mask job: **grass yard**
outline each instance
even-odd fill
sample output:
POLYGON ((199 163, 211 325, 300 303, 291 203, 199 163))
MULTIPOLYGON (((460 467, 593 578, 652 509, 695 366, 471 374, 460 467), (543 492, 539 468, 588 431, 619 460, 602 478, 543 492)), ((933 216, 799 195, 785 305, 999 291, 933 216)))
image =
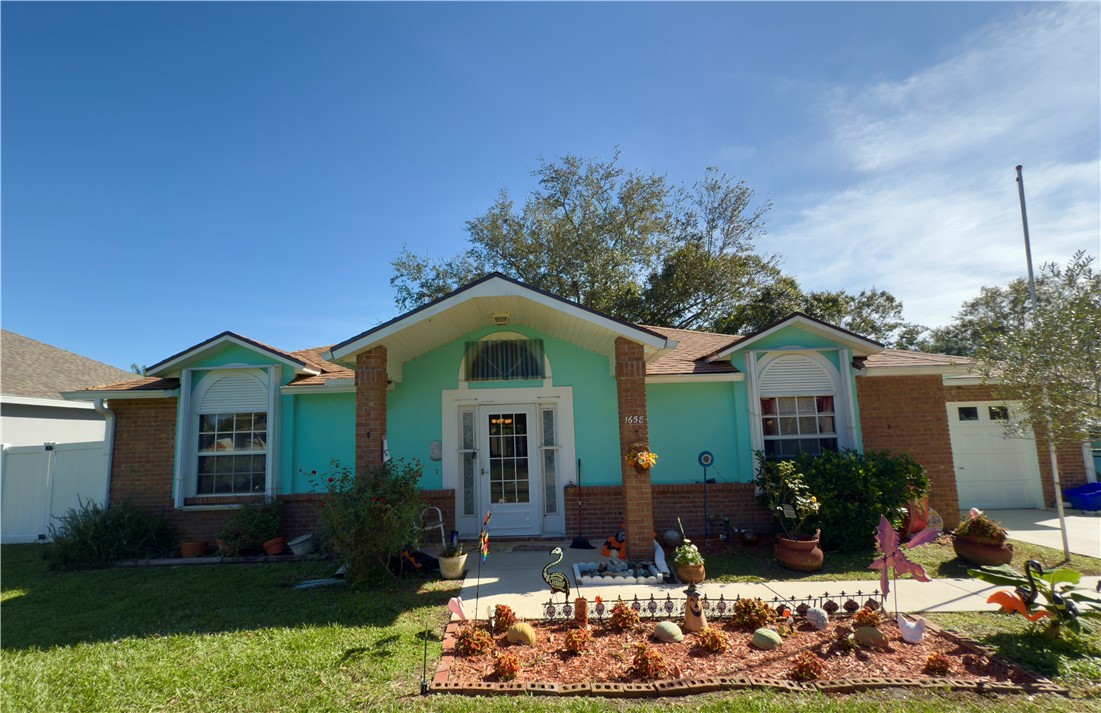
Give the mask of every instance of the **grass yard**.
MULTIPOLYGON (((880 710, 941 712, 947 710, 995 711, 1010 708, 1028 712, 1101 709, 1101 698, 1054 699, 1050 697, 1000 699, 964 694, 885 690, 839 698, 820 695, 778 695, 763 691, 641 702, 594 699, 495 698, 490 700, 443 696, 419 697, 425 623, 430 623, 429 672, 439 656, 439 633, 446 618, 445 603, 459 585, 440 581, 405 581, 381 591, 355 592, 345 588, 292 589, 301 580, 329 575, 333 567, 324 563, 127 568, 61 573, 47 573, 36 544, 0 547, 0 657, 3 711, 367 711, 384 710, 509 712, 546 710, 577 711, 809 711, 824 713, 880 710)), ((1062 684, 1083 689, 1101 668, 1101 643, 1095 638, 1066 650, 1046 652, 1021 637, 1016 620, 984 615, 938 615, 937 622, 989 640, 1008 655, 1021 650, 1041 672, 1056 675, 1062 684)))
MULTIPOLYGON (((769 546, 760 545, 747 548, 740 547, 725 553, 709 552, 706 546, 702 550, 706 559, 708 580, 722 582, 810 581, 879 580, 879 572, 867 568, 878 554, 871 550, 857 554, 826 553, 822 570, 815 573, 802 573, 783 568, 776 561, 769 546)), ((929 576, 935 578, 966 578, 968 566, 958 559, 947 537, 905 552, 907 557, 924 567, 929 576)), ((1014 566, 1021 570, 1025 561, 1035 558, 1048 568, 1063 562, 1063 551, 1014 540, 1010 540, 1014 547, 1014 566)), ((1073 555, 1069 566, 1084 575, 1101 575, 1101 559, 1077 555, 1073 555)))

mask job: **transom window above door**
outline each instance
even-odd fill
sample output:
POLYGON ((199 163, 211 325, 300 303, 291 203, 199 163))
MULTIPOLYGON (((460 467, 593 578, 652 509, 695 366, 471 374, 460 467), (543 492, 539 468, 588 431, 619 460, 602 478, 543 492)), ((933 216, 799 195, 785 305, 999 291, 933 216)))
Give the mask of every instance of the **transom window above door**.
POLYGON ((838 441, 834 397, 830 395, 764 397, 760 401, 765 455, 769 458, 781 458, 808 453, 818 455, 825 451, 838 451, 838 441))
POLYGON ((543 341, 538 339, 524 339, 502 340, 486 340, 468 343, 466 347, 466 381, 517 380, 529 380, 545 378, 543 341))

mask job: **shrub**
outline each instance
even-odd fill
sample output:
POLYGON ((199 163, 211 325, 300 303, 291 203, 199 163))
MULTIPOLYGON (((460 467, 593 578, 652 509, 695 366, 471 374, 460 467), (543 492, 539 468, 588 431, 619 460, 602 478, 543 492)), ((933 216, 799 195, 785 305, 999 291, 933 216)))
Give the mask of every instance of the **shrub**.
POLYGON ((322 519, 326 526, 329 544, 336 556, 346 568, 347 578, 355 586, 396 577, 388 565, 391 557, 400 555, 403 547, 416 547, 419 534, 415 525, 424 504, 416 485, 421 476, 420 464, 415 462, 390 461, 356 477, 351 468, 333 460, 328 474, 318 477, 329 494, 321 508, 322 519))
POLYGON ((881 622, 879 614, 875 611, 867 607, 863 607, 854 614, 853 619, 853 626, 858 627, 878 627, 881 622))
POLYGON ((517 656, 513 654, 499 654, 495 660, 494 671, 500 680, 505 681, 516 679, 521 670, 521 665, 517 656))
POLYGON ((716 629, 708 627, 704 629, 697 634, 698 643, 704 649, 713 653, 724 653, 729 647, 729 639, 724 633, 716 629))
POLYGON ((218 539, 222 541, 227 552, 232 555, 257 553, 263 550, 263 543, 278 536, 281 528, 282 508, 278 501, 247 503, 240 506, 228 520, 218 534, 218 539))
POLYGON ((818 680, 824 672, 824 661, 812 652, 806 652, 796 659, 791 671, 791 676, 794 680, 803 681, 818 680))
POLYGON ((997 523, 976 508, 971 508, 969 518, 961 522, 953 531, 954 535, 987 539, 1002 545, 1008 537, 1008 532, 997 523))
POLYGON ((494 609, 493 624, 493 630, 498 633, 503 632, 516 623, 516 616, 513 610, 507 605, 501 604, 497 604, 494 609))
POLYGON ((177 532, 165 517, 148 512, 129 502, 121 502, 105 508, 91 501, 79 501, 79 508, 73 508, 58 518, 60 525, 50 525, 51 542, 46 545, 43 555, 51 569, 64 569, 105 565, 114 561, 170 555, 177 548, 177 532))
POLYGON ((587 650, 592 638, 590 630, 583 628, 577 628, 569 631, 565 637, 564 647, 567 652, 571 654, 578 655, 582 654, 587 650))
POLYGON ((460 630, 456 639, 455 652, 462 656, 474 656, 487 653, 495 649, 496 645, 490 633, 484 629, 473 626, 468 626, 460 630))
POLYGON ((669 674, 669 667, 662 654, 656 649, 643 643, 638 643, 636 648, 630 673, 643 679, 652 680, 663 678, 669 674))
POLYGON ((776 620, 776 614, 774 610, 761 600, 757 598, 742 598, 735 602, 732 618, 737 625, 755 629, 766 626, 776 620))
POLYGON ((621 600, 614 605, 609 625, 613 630, 620 631, 635 630, 641 626, 640 614, 621 600))
MULTIPOLYGON (((838 452, 826 452, 818 456, 803 454, 794 459, 794 470, 803 474, 807 486, 820 505, 817 517, 821 530, 821 542, 825 549, 846 552, 864 551, 874 547, 876 528, 882 513, 898 525, 906 503, 925 494, 930 486, 923 467, 906 454, 892 455, 887 451, 858 452, 851 449, 838 452)), ((779 463, 765 459, 762 453, 757 453, 759 477, 779 477, 779 463)))
POLYGON ((923 671, 928 674, 936 676, 947 676, 951 669, 951 663, 949 657, 945 654, 941 652, 936 652, 929 655, 926 661, 923 671))

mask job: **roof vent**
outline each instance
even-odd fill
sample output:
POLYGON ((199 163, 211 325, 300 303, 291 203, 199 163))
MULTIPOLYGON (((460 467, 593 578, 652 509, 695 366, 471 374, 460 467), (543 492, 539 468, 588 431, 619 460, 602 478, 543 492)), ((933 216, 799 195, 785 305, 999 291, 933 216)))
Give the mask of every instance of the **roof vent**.
POLYGON ((494 325, 499 327, 508 326, 510 319, 510 315, 506 312, 496 312, 491 314, 494 325))

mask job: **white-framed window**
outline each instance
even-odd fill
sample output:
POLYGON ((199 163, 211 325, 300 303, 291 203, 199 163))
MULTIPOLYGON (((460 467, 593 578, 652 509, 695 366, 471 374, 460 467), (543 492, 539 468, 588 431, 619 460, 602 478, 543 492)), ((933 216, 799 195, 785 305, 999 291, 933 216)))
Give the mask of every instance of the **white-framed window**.
POLYGON ((196 487, 196 495, 240 495, 265 493, 267 483, 267 431, 268 413, 264 411, 242 413, 211 413, 198 415, 196 487))
POLYGON ((275 453, 276 395, 273 386, 277 378, 277 369, 240 366, 213 369, 189 369, 184 371, 181 391, 188 396, 181 410, 183 423, 179 436, 179 456, 180 472, 177 505, 200 505, 203 498, 214 497, 268 495, 274 493, 275 453))
POLYGON ((543 341, 539 339, 528 339, 485 339, 481 341, 467 343, 465 364, 466 368, 465 381, 525 380, 546 379, 543 341))
POLYGON ((837 423, 834 394, 822 395, 766 397, 760 399, 764 454, 770 458, 785 458, 807 453, 818 455, 825 451, 838 451, 837 423))

